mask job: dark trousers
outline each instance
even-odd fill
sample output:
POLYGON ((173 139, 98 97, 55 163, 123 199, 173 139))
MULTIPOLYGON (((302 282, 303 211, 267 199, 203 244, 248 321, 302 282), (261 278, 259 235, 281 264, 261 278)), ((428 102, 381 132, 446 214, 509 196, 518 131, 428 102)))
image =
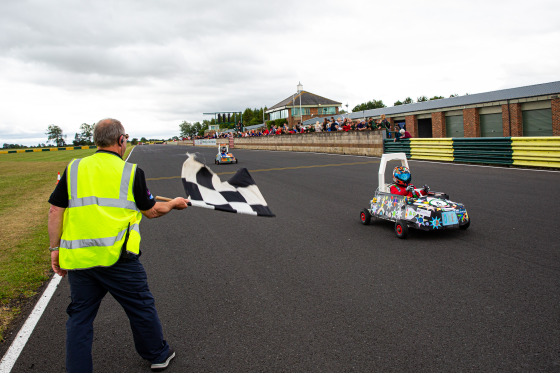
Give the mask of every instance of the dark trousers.
POLYGON ((153 363, 165 361, 170 347, 163 338, 162 327, 155 306, 155 301, 148 287, 147 278, 144 268, 136 255, 128 258, 122 258, 114 265, 110 267, 101 267, 83 270, 73 270, 68 272, 68 278, 71 289, 71 302, 67 309, 69 317, 66 325, 67 329, 66 352, 66 368, 68 372, 93 372, 92 356, 93 323, 102 300, 108 291, 118 301, 125 311, 129 319, 136 349, 141 357, 153 363))

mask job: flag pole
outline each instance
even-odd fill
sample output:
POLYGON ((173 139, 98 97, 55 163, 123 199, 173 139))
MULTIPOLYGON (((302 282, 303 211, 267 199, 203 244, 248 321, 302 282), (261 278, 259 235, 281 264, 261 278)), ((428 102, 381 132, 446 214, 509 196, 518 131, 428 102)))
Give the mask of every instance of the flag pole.
POLYGON ((165 201, 167 202, 173 200, 170 198, 160 196, 156 196, 155 198, 156 200, 165 201))

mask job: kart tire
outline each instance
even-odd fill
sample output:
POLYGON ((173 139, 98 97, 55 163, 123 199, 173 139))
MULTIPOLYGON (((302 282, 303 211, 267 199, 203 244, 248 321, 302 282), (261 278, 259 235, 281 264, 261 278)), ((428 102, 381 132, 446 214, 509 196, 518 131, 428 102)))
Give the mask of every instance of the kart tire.
POLYGON ((363 209, 361 213, 360 214, 361 223, 364 225, 369 225, 371 221, 371 215, 368 209, 363 209))
POLYGON ((470 218, 467 222, 461 225, 459 225, 459 228, 463 230, 466 230, 470 225, 470 218))
POLYGON ((238 159, 236 159, 235 163, 237 164, 238 163, 238 159))
POLYGON ((408 233, 408 226, 405 222, 401 221, 396 221, 395 224, 395 230, 396 236, 400 239, 404 239, 407 237, 408 233))

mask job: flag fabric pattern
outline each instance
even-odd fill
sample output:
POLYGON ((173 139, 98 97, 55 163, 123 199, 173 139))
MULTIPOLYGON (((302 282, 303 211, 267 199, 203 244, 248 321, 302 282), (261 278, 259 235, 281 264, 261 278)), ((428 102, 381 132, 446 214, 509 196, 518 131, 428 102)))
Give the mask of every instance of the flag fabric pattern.
POLYGON ((246 168, 239 169, 235 175, 228 182, 223 182, 205 165, 196 160, 192 155, 189 155, 182 168, 182 181, 188 198, 193 206, 218 210, 228 212, 270 217, 276 216, 270 210, 258 187, 246 168))

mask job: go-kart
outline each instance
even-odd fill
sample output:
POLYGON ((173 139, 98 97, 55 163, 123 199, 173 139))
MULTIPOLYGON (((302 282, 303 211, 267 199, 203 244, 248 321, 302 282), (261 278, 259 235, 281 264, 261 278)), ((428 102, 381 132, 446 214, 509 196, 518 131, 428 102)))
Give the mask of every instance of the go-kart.
POLYGON ((401 165, 409 168, 405 153, 394 153, 392 154, 383 154, 381 159, 378 177, 378 186, 368 208, 363 209, 360 214, 361 224, 368 225, 373 219, 380 219, 395 222, 394 230, 398 238, 403 239, 407 237, 409 228, 414 228, 429 231, 458 228, 467 229, 470 224, 470 219, 463 204, 451 201, 446 193, 429 191, 426 196, 415 198, 391 194, 390 189, 391 184, 385 184, 385 171, 387 162, 392 160, 401 161, 401 165))
POLYGON ((216 156, 215 160, 215 164, 225 164, 238 163, 238 160, 234 157, 232 153, 229 153, 229 147, 224 144, 220 144, 222 145, 218 145, 218 153, 216 156))

